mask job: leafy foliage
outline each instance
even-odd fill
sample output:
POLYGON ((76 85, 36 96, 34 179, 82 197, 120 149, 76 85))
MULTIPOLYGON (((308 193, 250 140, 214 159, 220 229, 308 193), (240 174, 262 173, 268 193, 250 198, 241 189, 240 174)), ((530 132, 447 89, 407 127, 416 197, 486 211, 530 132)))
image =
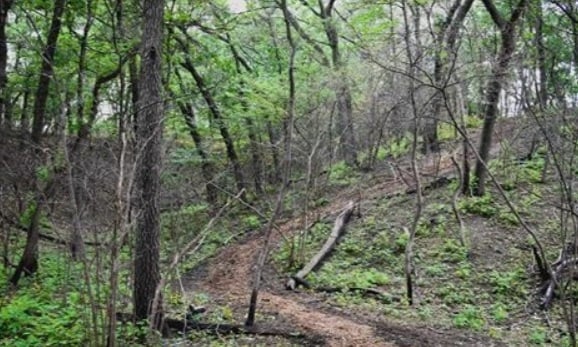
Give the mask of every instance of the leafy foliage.
MULTIPOLYGON (((72 280, 62 274, 63 262, 57 258, 48 258, 44 260, 43 273, 41 277, 31 279, 25 286, 15 293, 8 287, 1 288, 3 294, 0 298, 0 327, 0 345, 7 346, 30 346, 34 345, 53 346, 77 346, 86 343, 88 338, 86 334, 86 322, 83 315, 85 302, 80 293, 74 290, 67 293, 61 292, 63 282, 72 280)), ((7 283, 7 279, 0 275, 0 283, 7 283)))

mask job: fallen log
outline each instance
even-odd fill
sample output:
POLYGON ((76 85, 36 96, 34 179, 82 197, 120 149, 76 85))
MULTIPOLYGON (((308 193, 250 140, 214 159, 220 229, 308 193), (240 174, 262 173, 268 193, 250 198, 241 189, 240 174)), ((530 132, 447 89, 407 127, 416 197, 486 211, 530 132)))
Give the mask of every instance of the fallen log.
POLYGON ((567 259, 569 260, 557 261, 553 264, 552 276, 550 276, 549 280, 545 282, 542 288, 544 292, 541 303, 541 307, 544 309, 548 309, 556 293, 555 292, 559 285, 560 280, 566 275, 572 275, 571 280, 578 280, 578 274, 573 273, 573 271, 569 268, 573 267, 575 268, 578 264, 578 259, 567 259))
POLYGON ((323 246, 317 254, 311 259, 309 263, 305 266, 295 275, 290 278, 286 284, 286 289, 293 290, 296 288, 299 283, 306 283, 304 279, 309 273, 319 266, 322 262, 329 254, 332 251, 345 230, 345 226, 349 221, 353 213, 355 206, 354 202, 350 201, 344 210, 340 213, 335 222, 331 233, 323 246))
MULTIPOLYGON (((303 333, 290 330, 264 326, 254 326, 248 327, 244 325, 219 323, 213 323, 199 322, 194 320, 169 318, 170 317, 164 317, 164 323, 170 330, 182 333, 186 333, 195 330, 217 335, 227 335, 231 334, 240 335, 248 335, 271 336, 290 338, 306 338, 307 336, 303 333)), ((117 313, 117 319, 122 322, 134 322, 134 317, 132 314, 124 313, 117 313)))
POLYGON ((372 288, 350 287, 317 287, 312 289, 316 292, 329 293, 342 293, 349 292, 356 293, 364 297, 371 297, 386 303, 398 302, 401 301, 401 297, 392 296, 388 295, 388 294, 377 289, 372 288))

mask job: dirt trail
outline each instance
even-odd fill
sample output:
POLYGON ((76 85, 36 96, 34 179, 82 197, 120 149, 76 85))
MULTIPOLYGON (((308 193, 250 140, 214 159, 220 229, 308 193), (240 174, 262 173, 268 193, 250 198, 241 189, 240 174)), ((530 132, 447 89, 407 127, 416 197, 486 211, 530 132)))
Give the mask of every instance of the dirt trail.
MULTIPOLYGON (((376 329, 378 325, 365 322, 357 317, 346 317, 325 312, 321 309, 304 304, 281 292, 274 293, 263 287, 259 297, 258 312, 275 312, 288 320, 297 328, 317 336, 323 336, 328 346, 421 346, 482 345, 478 339, 471 340, 462 333, 456 332, 455 342, 449 337, 439 338, 439 332, 423 331, 400 326, 398 332, 405 337, 395 342, 389 342, 387 337, 396 336, 396 332, 384 334, 376 329)), ((251 289, 251 282, 255 260, 263 244, 263 234, 249 236, 243 243, 228 246, 212 259, 206 267, 208 273, 196 279, 194 288, 204 291, 230 305, 246 309, 251 289)), ((346 189, 334 196, 330 203, 309 212, 311 220, 336 215, 343 209, 349 200, 365 201, 405 192, 413 182, 406 172, 410 172, 408 163, 399 163, 401 175, 392 179, 378 178, 366 183, 364 187, 354 187, 346 189)), ((423 184, 433 181, 435 172, 441 175, 451 174, 454 170, 450 157, 459 153, 457 150, 452 153, 443 153, 438 165, 430 158, 424 158, 420 163, 423 184)), ((303 221, 302 217, 279 224, 272 234, 271 245, 273 250, 283 236, 287 237, 302 229, 303 221)), ((499 150, 498 140, 491 151, 495 153, 499 150)), ((397 329, 394 324, 387 323, 387 329, 397 329)))

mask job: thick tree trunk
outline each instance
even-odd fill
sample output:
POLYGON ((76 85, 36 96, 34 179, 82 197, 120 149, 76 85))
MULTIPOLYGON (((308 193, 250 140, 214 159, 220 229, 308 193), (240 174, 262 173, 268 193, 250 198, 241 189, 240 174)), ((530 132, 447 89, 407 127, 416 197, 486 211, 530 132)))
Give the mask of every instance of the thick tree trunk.
POLYGON ((144 16, 141 49, 141 67, 139 77, 139 95, 137 111, 138 130, 137 134, 138 154, 136 186, 138 199, 138 209, 136 237, 134 256, 135 272, 133 293, 135 317, 139 320, 149 319, 151 327, 155 329, 160 329, 162 321, 162 307, 161 302, 154 302, 156 289, 160 281, 160 215, 158 203, 161 186, 161 173, 162 159, 161 155, 164 109, 162 97, 161 65, 162 59, 162 48, 164 0, 144 0, 143 7, 144 16))
POLYGON ((487 172, 486 167, 483 163, 488 163, 494 127, 498 113, 498 103, 503 84, 507 78, 507 74, 511 59, 515 50, 516 30, 518 21, 521 19, 523 12, 527 6, 528 0, 520 0, 516 7, 513 11, 510 20, 507 22, 501 17, 492 0, 482 0, 495 23, 500 30, 502 40, 496 64, 494 65, 490 79, 486 90, 484 116, 484 123, 480 141, 479 152, 480 158, 476 163, 474 175, 476 184, 474 194, 478 196, 484 195, 487 172))
POLYGON ((42 55, 42 59, 40 75, 35 98, 32 131, 32 141, 39 145, 45 123, 45 115, 46 103, 48 98, 50 82, 53 74, 53 62, 56 51, 57 42, 60 32, 62 22, 61 20, 64 13, 67 2, 66 0, 55 0, 54 5, 54 11, 51 24, 45 46, 42 55))
POLYGON ((7 75, 8 50, 7 43, 6 28, 8 16, 8 12, 12 4, 13 0, 0 0, 0 125, 6 128, 11 128, 11 119, 10 115, 7 111, 8 94, 6 90, 8 80, 7 75))

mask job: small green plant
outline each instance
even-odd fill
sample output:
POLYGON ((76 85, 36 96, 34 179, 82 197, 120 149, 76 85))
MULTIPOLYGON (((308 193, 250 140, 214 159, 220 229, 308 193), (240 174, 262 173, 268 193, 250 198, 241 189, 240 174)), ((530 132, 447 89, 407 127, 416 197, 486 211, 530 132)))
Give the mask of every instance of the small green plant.
POLYGON ((521 173, 522 179, 531 183, 542 183, 542 173, 545 163, 544 158, 540 156, 536 156, 531 160, 525 162, 522 167, 521 173))
POLYGON ((480 128, 483 123, 483 119, 480 118, 480 117, 473 115, 467 115, 465 118, 465 122, 466 128, 480 128))
POLYGON ((321 197, 313 202, 312 207, 320 207, 328 205, 330 201, 326 198, 325 197, 321 197))
POLYGON ((333 287, 360 288, 371 288, 377 286, 381 286, 390 283, 390 279, 388 275, 373 268, 365 269, 354 269, 348 270, 338 269, 334 266, 328 263, 323 270, 316 274, 312 274, 310 282, 333 287))
POLYGON ((544 345, 547 341, 547 332, 544 328, 538 327, 532 330, 528 338, 528 340, 531 344, 536 345, 544 345))
POLYGON ((518 220, 514 214, 510 210, 506 210, 500 209, 499 213, 498 214, 498 221, 506 225, 513 226, 519 226, 520 224, 518 220))
POLYGON ((329 179, 330 183, 337 185, 347 185, 351 183, 353 178, 353 169, 343 161, 341 161, 336 163, 330 168, 329 173, 329 179))
POLYGON ((438 139, 441 141, 449 141, 454 139, 457 138, 457 134, 458 134, 453 124, 452 124, 445 122, 440 122, 438 125, 438 139))
POLYGON ((243 225, 244 225, 246 229, 257 229, 261 227, 261 221, 258 215, 249 215, 244 217, 243 218, 243 225))
POLYGON ((380 161, 382 161, 386 159, 389 154, 389 152, 385 147, 381 146, 378 149, 376 156, 376 159, 380 161))
POLYGON ((437 252, 438 256, 443 260, 447 262, 454 263, 459 263, 467 260, 468 250, 464 247, 459 244, 457 240, 451 239, 446 239, 437 252))
POLYGON ((425 272, 428 276, 435 277, 442 277, 445 273, 446 275, 447 271, 441 263, 435 263, 430 265, 425 268, 425 272))
POLYGON ((405 252, 406 247, 409 241, 409 235, 406 231, 399 233, 395 240, 395 250, 397 253, 401 253, 405 252))
POLYGON ((442 300, 444 304, 452 306, 467 304, 473 304, 475 296, 471 290, 467 288, 459 288, 452 283, 450 283, 445 286, 438 288, 436 292, 437 294, 442 300))
POLYGON ((493 216, 497 214, 497 209, 490 194, 485 194, 484 196, 478 197, 471 197, 461 200, 459 204, 459 208, 464 212, 488 218, 493 216))
POLYGON ((516 270, 507 272, 502 272, 494 271, 489 274, 489 282, 492 286, 495 294, 511 297, 513 296, 524 297, 528 293, 525 287, 524 278, 524 271, 520 269, 516 270))
POLYGON ((426 321, 432 318, 433 316, 433 310, 429 307, 425 306, 418 308, 418 316, 419 316, 421 320, 426 321))
POLYGON ((465 328, 474 330, 479 331, 484 327, 485 323, 481 310, 472 305, 468 305, 456 315, 453 320, 453 324, 458 328, 465 328))
POLYGON ((470 264, 464 262, 455 270, 454 274, 459 278, 463 280, 468 280, 471 276, 472 268, 470 264))
POLYGON ((499 303, 493 306, 492 311, 492 316, 494 320, 495 321, 499 323, 503 323, 509 316, 508 312, 506 308, 503 304, 499 303))
POLYGON ((178 307, 183 304, 182 296, 180 292, 172 291, 170 291, 165 295, 166 301, 169 305, 174 307, 178 307))
POLYGON ((359 256, 359 257, 363 256, 366 250, 364 244, 356 240, 350 239, 349 239, 345 241, 340 245, 340 250, 342 251, 349 256, 359 256))
POLYGON ((398 158, 407 153, 408 153, 410 146, 411 142, 409 137, 408 136, 404 136, 400 138, 400 139, 392 141, 389 145, 389 154, 394 158, 398 158))
POLYGON ((49 180, 50 176, 50 169, 49 167, 45 165, 42 165, 36 168, 36 176, 38 180, 42 182, 46 182, 49 180))

